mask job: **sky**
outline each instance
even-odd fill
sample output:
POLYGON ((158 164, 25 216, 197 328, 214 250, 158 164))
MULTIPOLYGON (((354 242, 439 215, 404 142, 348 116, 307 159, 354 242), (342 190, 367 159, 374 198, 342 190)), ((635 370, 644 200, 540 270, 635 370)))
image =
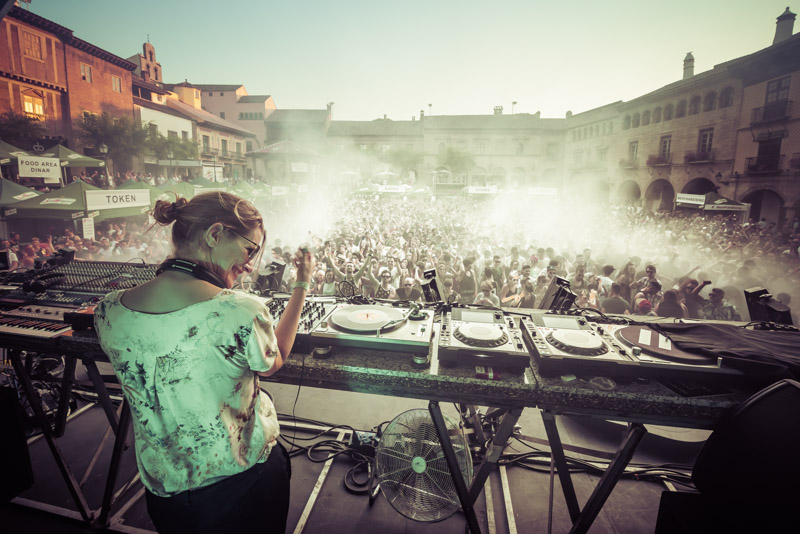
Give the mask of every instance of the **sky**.
MULTIPOLYGON (((776 18, 786 9, 788 0, 632 0, 493 0, 406 0, 399 2, 376 0, 235 0, 31 0, 29 10, 72 30, 76 36, 124 58, 140 53, 149 36, 167 83, 242 84, 250 95, 271 94, 278 109, 322 109, 333 101, 333 120, 411 119, 422 111, 436 115, 491 115, 495 106, 503 106, 505 113, 540 113, 543 118, 563 118, 568 111, 579 113, 620 100, 631 99, 681 79, 686 52, 694 53, 696 75, 716 65, 772 45, 776 18)), ((800 2, 790 10, 800 14, 800 2)))

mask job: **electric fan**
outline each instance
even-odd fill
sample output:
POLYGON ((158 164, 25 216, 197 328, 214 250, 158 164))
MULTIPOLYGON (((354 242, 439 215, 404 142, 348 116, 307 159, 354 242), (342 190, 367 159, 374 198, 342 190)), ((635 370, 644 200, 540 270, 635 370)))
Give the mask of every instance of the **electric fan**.
MULTIPOLYGON (((382 492, 394 509, 404 516, 415 521, 435 522, 447 519, 460 508, 457 492, 433 423, 430 413, 423 409, 413 409, 400 414, 389 423, 382 434, 375 453, 375 474, 382 492)), ((472 478, 472 461, 467 441, 455 423, 445 417, 447 432, 451 439, 458 464, 467 486, 472 478)))

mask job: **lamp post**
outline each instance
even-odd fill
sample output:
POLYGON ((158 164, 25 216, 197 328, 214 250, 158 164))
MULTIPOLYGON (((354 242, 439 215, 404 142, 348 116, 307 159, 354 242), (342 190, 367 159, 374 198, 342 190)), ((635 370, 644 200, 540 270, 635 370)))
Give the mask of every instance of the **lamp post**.
POLYGON ((113 186, 112 185, 112 181, 110 173, 108 168, 107 159, 108 147, 105 143, 101 143, 98 148, 98 150, 102 155, 105 169, 106 177, 107 177, 106 181, 109 187, 113 186))
MULTIPOLYGON (((167 174, 174 175, 174 173, 172 167, 172 160, 174 155, 172 151, 171 150, 166 153, 169 163, 169 173, 167 174)), ((168 176, 168 178, 170 177, 172 176, 168 176)))

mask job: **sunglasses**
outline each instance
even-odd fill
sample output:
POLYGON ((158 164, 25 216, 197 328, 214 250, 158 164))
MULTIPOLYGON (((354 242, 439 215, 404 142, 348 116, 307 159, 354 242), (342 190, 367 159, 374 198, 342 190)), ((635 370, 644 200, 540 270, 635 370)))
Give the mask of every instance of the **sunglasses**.
POLYGON ((254 248, 244 247, 248 254, 248 261, 252 261, 256 257, 260 250, 261 246, 250 239, 230 228, 226 227, 230 232, 243 239, 247 241, 253 245, 254 248))

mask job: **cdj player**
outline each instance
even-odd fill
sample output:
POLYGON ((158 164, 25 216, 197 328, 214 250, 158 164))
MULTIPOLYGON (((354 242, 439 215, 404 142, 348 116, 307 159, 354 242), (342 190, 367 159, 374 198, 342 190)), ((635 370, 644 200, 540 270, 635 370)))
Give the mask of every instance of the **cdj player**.
POLYGON ((502 311, 497 310, 462 308, 455 308, 442 316, 438 355, 440 363, 444 366, 454 366, 458 364, 488 366, 522 372, 530 365, 530 354, 525 346, 519 329, 513 317, 504 315, 502 311))
POLYGON ((538 366, 539 372, 544 376, 556 376, 568 374, 615 377, 710 380, 718 382, 734 383, 743 381, 746 377, 740 371, 723 365, 720 359, 684 351, 673 345, 669 338, 643 325, 603 325, 587 321, 584 317, 544 314, 535 314, 521 321, 522 334, 526 344, 530 349, 538 366))

